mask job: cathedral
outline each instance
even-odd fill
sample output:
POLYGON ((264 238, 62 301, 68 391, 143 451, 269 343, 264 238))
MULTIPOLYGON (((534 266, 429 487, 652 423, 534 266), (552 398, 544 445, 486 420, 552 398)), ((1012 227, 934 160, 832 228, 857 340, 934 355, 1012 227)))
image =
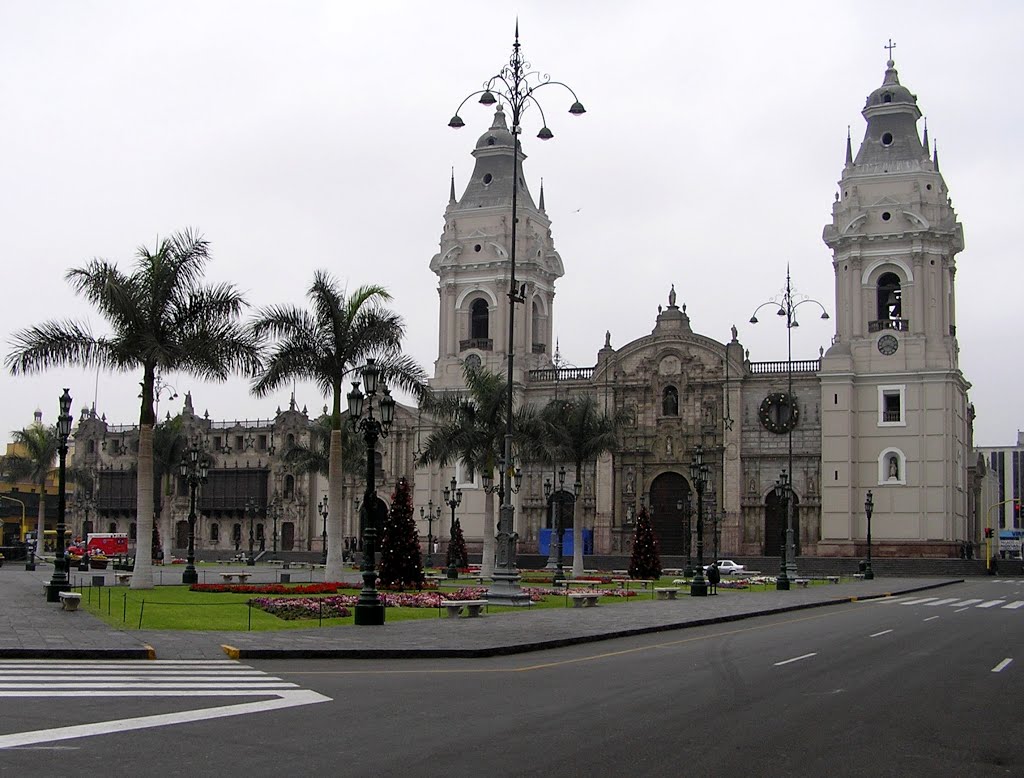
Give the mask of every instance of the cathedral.
MULTIPOLYGON (((873 554, 880 556, 956 556, 961 539, 978 539, 970 462, 972 413, 958 359, 955 295, 956 254, 963 248, 963 233, 926 133, 917 132, 922 111, 889 60, 880 86, 869 94, 862 112, 867 126, 856 154, 849 137, 835 201, 822 237, 834 257, 835 299, 826 306, 790 296, 760 311, 798 325, 797 314, 832 318, 836 329, 830 347, 812 358, 754 361, 733 330, 729 343, 702 334, 670 287, 652 317, 650 333, 617 347, 607 333, 592 367, 563 366, 553 336, 556 282, 565 274, 541 191, 535 200, 521 171, 526 156, 515 140, 501 105, 473 149, 474 171, 459 197, 453 176, 439 247, 429 266, 438 278, 438 351, 430 384, 435 391, 459 391, 466 365, 507 372, 513 170, 517 177, 516 279, 521 285, 513 335, 514 381, 522 387, 519 401, 541 407, 552 400, 590 394, 605 411, 627 410, 631 421, 620 429, 615 450, 584 466, 582 484, 558 482, 554 469, 523 463, 523 482, 513 499, 520 554, 546 554, 556 507, 564 529, 581 524, 586 554, 628 555, 638 510, 647 508, 664 555, 685 555, 694 543, 696 507, 702 510, 705 543, 725 556, 778 556, 784 544, 798 555, 861 557, 868 536, 864 506, 869 491, 873 500, 873 554), (699 489, 690 471, 698 447, 706 467, 699 489)), ((358 534, 356 501, 363 493, 358 475, 346 475, 345 506, 325 506, 326 478, 316 473, 295 472, 281 455, 291 443, 309 444, 316 419, 295 404, 263 421, 213 421, 187 398, 181 415, 187 433, 201 435, 216 458, 200 500, 197 544, 201 553, 233 550, 250 533, 282 551, 321 551, 327 540, 323 513, 341 510, 346 541, 358 534)), ((453 478, 463 497, 457 514, 471 552, 482 550, 487 485, 464 467, 417 467, 416 460, 433 422, 416 408, 399 406, 391 433, 377 445, 378 492, 387 501, 398 477, 412 480, 422 540, 430 534, 446 546, 452 517, 442 498, 453 478)), ((93 517, 97 528, 126 531, 133 520, 134 473, 126 463, 136 433, 85 411, 75 435, 75 466, 94 474, 93 517)), ((165 547, 182 548, 187 531, 187 491, 180 482, 158 493, 165 547)))

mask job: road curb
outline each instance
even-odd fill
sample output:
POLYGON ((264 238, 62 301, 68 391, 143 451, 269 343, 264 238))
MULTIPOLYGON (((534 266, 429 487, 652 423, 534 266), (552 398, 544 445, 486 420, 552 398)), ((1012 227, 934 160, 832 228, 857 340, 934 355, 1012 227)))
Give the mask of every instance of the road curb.
POLYGON ((135 648, 84 648, 80 649, 72 648, 6 648, 0 649, 0 659, 107 659, 116 660, 123 659, 140 660, 155 659, 155 653, 152 648, 147 646, 135 648))

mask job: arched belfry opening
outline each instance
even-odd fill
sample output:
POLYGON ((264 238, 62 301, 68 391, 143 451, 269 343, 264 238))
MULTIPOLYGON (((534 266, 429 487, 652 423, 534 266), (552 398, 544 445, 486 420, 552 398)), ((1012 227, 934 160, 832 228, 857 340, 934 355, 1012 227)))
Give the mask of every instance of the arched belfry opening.
POLYGON ((477 298, 472 303, 470 309, 470 338, 474 340, 484 340, 489 338, 489 307, 487 301, 482 298, 477 298))
MULTIPOLYGON (((902 292, 900 279, 895 273, 887 272, 879 277, 877 285, 876 312, 877 320, 883 322, 899 322, 902 318, 902 292)), ((891 328, 900 329, 899 325, 891 328)))

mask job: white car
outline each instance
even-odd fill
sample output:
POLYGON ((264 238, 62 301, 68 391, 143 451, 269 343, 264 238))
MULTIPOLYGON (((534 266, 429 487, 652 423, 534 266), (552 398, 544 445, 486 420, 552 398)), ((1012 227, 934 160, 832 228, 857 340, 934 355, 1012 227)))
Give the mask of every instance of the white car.
MULTIPOLYGON (((745 573, 745 567, 730 560, 724 559, 722 560, 718 560, 718 566, 719 570, 722 575, 739 575, 745 573)), ((710 564, 703 569, 707 570, 710 564)))

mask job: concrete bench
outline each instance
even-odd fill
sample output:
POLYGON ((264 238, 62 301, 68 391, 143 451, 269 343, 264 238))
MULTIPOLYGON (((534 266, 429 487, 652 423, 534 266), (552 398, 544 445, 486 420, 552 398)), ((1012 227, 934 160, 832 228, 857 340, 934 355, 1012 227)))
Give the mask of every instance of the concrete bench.
POLYGON ((791 582, 802 588, 807 588, 810 582, 810 579, 804 578, 795 578, 791 582))
POLYGON ((573 608, 588 607, 596 607, 600 596, 600 592, 572 592, 567 594, 567 597, 573 601, 573 608))
POLYGON ((679 588, 675 587, 656 587, 655 591, 658 600, 673 600, 677 599, 677 593, 679 592, 679 588))
POLYGON ((247 572, 224 572, 220 574, 225 583, 229 583, 237 579, 240 584, 244 584, 252 574, 247 572))
POLYGON ((115 578, 118 584, 123 585, 129 585, 131 581, 133 574, 129 572, 119 572, 115 574, 115 578))
POLYGON ((829 581, 830 583, 837 584, 841 581, 839 576, 834 576, 828 575, 830 576, 825 576, 825 580, 829 581))
POLYGON ((590 588, 596 588, 599 584, 599 582, 588 580, 576 580, 565 579, 555 582, 555 585, 567 588, 571 587, 590 588))
POLYGON ((663 568, 662 573, 667 576, 672 575, 678 576, 683 574, 683 568, 663 568))
POLYGON ((63 591, 59 593, 59 598, 62 610, 69 611, 76 611, 78 608, 83 594, 76 592, 63 592, 63 591))
POLYGON ((465 607, 467 619, 480 616, 482 608, 489 603, 485 600, 477 600, 451 601, 445 600, 440 603, 447 611, 447 618, 458 618, 465 607))

